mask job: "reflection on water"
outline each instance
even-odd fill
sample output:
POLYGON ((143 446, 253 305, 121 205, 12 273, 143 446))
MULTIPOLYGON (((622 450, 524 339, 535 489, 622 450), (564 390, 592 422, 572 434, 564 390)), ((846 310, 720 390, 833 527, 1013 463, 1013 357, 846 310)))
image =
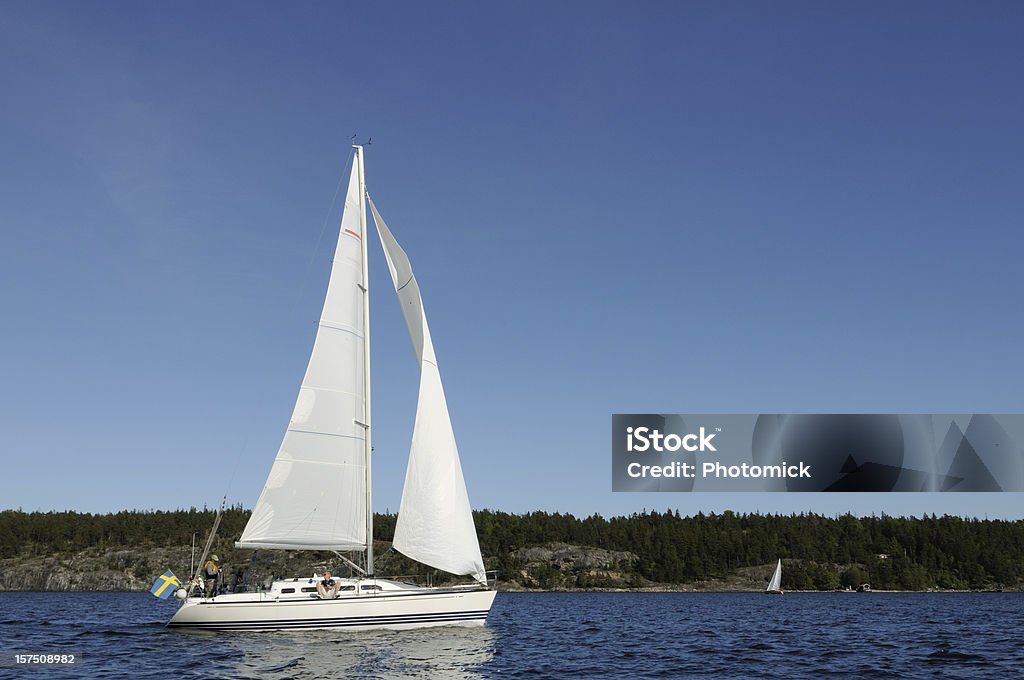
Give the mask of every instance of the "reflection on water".
POLYGON ((483 677, 482 670, 494 656, 494 632, 486 627, 462 628, 448 626, 401 631, 380 631, 350 632, 340 637, 337 631, 288 631, 269 633, 236 634, 231 636, 189 635, 196 638, 205 638, 201 644, 222 647, 211 651, 217 674, 239 678, 314 678, 327 679, 361 677, 388 678, 428 677, 457 680, 483 677))

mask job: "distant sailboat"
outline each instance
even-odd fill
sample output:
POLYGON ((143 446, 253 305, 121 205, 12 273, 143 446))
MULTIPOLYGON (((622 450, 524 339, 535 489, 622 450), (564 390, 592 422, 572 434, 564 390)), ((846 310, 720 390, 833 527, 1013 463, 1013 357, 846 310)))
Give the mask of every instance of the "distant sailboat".
POLYGON ((336 580, 334 597, 320 597, 318 589, 324 578, 317 574, 274 581, 269 590, 255 593, 197 594, 193 584, 174 593, 183 603, 168 626, 216 631, 263 630, 405 628, 445 625, 483 625, 495 596, 485 573, 459 457, 418 284, 408 258, 380 216, 365 190, 362 146, 354 145, 355 155, 326 298, 312 352, 290 422, 263 491, 236 546, 251 549, 331 551, 360 575, 336 580), (411 339, 420 373, 418 405, 405 484, 393 540, 394 549, 417 561, 449 573, 472 576, 475 583, 445 587, 421 587, 400 581, 378 578, 374 570, 371 489, 371 438, 367 205, 371 211, 411 339), (365 568, 341 555, 341 551, 365 553, 365 568))
POLYGON ((780 558, 765 591, 766 594, 782 594, 785 592, 781 589, 782 567, 780 558))

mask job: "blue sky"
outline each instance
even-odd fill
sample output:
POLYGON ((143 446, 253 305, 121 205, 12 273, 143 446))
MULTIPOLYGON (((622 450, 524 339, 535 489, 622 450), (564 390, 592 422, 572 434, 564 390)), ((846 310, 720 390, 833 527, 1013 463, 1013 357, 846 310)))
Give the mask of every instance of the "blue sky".
MULTIPOLYGON (((1018 3, 387 3, 0 3, 0 320, 1 507, 95 511, 213 505, 224 493, 249 507, 256 500, 288 419, 315 330, 340 213, 331 196, 348 169, 350 135, 373 136, 366 160, 369 190, 414 263, 424 296, 474 507, 611 515, 649 509, 953 514, 1024 517, 1020 495, 613 494, 609 488, 611 412, 1024 412, 1020 256, 1024 192, 1024 7, 1018 3)), ((377 506, 396 510, 415 405, 416 367, 381 258, 373 267, 377 506)))

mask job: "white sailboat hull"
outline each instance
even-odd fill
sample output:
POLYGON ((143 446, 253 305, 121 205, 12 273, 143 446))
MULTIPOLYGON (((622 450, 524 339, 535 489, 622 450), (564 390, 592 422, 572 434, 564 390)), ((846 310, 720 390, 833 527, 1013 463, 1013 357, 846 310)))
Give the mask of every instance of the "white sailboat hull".
POLYGON ((401 590, 328 599, 274 597, 272 593, 225 594, 212 599, 188 598, 168 623, 168 627, 198 630, 225 631, 264 631, 342 629, 355 631, 377 629, 407 629, 449 625, 464 626, 483 626, 496 594, 493 590, 475 589, 407 588, 401 590))

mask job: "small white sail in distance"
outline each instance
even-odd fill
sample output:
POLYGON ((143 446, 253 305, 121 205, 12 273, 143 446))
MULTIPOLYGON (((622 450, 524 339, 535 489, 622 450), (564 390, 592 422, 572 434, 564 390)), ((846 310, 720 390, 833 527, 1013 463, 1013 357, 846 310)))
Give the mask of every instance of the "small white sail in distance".
POLYGON ((390 231, 371 200, 367 196, 421 373, 416 417, 404 487, 393 542, 394 549, 415 560, 453 574, 472 575, 478 582, 487 583, 458 451, 419 288, 407 256, 390 231))
POLYGON ((779 559, 774 572, 765 591, 777 591, 781 590, 781 580, 782 572, 781 559, 779 559))

